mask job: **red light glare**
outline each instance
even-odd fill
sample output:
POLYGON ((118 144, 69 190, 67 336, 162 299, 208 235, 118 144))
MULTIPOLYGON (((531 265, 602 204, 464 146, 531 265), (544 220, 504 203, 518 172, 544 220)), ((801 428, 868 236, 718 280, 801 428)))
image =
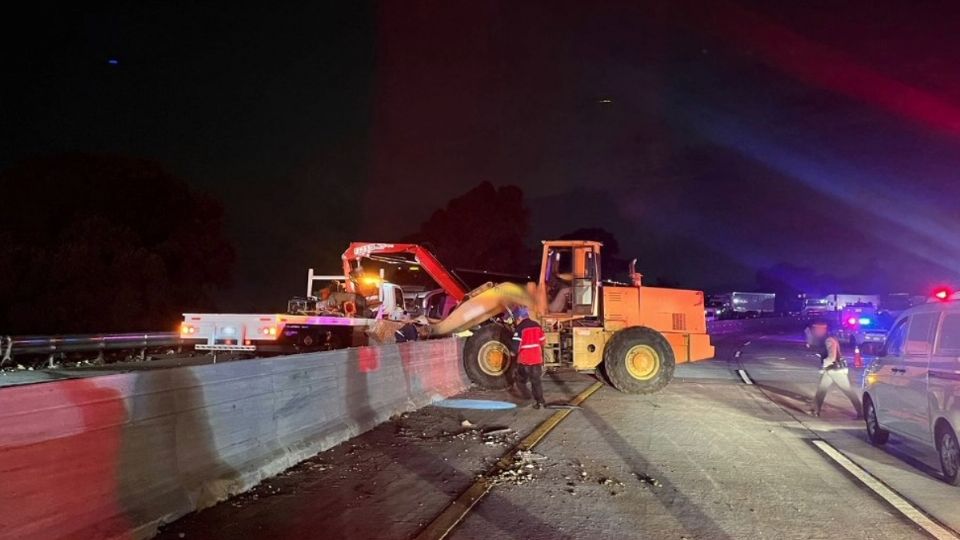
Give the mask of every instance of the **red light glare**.
POLYGON ((855 326, 857 323, 857 318, 855 317, 851 317, 847 319, 847 321, 848 325, 853 326, 855 326))
POLYGON ((952 293, 951 289, 945 288, 940 288, 934 291, 934 297, 940 300, 948 300, 952 293))

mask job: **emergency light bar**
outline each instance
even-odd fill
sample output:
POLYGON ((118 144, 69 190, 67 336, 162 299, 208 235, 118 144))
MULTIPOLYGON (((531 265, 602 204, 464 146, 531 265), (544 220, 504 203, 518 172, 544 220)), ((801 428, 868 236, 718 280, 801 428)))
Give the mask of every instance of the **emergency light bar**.
POLYGON ((940 301, 947 301, 951 299, 953 295, 953 291, 947 287, 941 287, 934 290, 933 294, 933 298, 940 301))

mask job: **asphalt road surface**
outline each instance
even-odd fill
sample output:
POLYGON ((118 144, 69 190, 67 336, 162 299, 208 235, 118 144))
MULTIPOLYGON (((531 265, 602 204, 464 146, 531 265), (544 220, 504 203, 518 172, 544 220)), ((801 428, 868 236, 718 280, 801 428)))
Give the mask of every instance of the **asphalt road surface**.
MULTIPOLYGON (((892 493, 943 534, 960 527, 957 490, 937 479, 935 456, 912 457, 912 449, 894 439, 882 450, 866 443, 862 425, 840 392, 833 391, 819 420, 807 415, 817 376, 817 362, 803 347, 796 331, 783 334, 717 337, 718 359, 679 367, 675 381, 653 396, 625 395, 605 386, 564 420, 480 501, 448 536, 455 539, 666 538, 923 538, 931 535, 888 500, 869 487, 871 481, 892 493), (863 469, 859 477, 828 454, 832 451, 863 469)), ((504 412, 426 408, 381 426, 308 461, 241 496, 166 526, 160 538, 412 538, 424 529, 502 455, 554 412, 522 407, 504 412)), ((592 377, 568 373, 551 375, 544 383, 548 401, 565 401, 595 382, 592 377)), ((504 392, 470 391, 468 398, 521 400, 504 392)))

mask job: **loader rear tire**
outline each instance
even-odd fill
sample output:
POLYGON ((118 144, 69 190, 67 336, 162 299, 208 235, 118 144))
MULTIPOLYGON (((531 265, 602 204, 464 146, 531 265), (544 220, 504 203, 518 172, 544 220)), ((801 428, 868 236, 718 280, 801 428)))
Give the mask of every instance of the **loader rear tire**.
POLYGON ((675 357, 672 348, 661 333, 646 327, 631 327, 617 332, 605 346, 603 367, 607 377, 613 386, 622 392, 636 394, 649 394, 660 390, 672 380, 675 366, 675 357))
POLYGON ((467 338, 467 342, 463 344, 463 367, 471 381, 483 387, 493 390, 501 390, 510 386, 513 382, 513 359, 510 355, 510 344, 511 332, 507 327, 499 324, 487 324, 473 331, 473 335, 467 338))
POLYGON ((474 331, 464 344, 463 355, 463 365, 469 379, 480 386, 489 389, 506 389, 513 383, 513 360, 510 354, 508 345, 511 338, 511 332, 505 327, 499 324, 488 324, 474 331))

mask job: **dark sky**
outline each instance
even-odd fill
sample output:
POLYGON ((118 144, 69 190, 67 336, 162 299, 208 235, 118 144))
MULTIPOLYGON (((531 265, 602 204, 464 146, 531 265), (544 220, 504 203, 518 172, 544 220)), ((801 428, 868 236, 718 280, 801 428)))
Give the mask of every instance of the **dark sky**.
POLYGON ((960 18, 951 3, 805 2, 408 2, 289 2, 280 7, 208 7, 140 2, 45 5, 3 20, 4 82, 0 91, 0 167, 30 155, 72 151, 108 152, 154 158, 223 201, 239 256, 234 290, 223 296, 225 308, 280 308, 288 296, 300 292, 306 267, 332 272, 347 240, 390 240, 411 232, 438 206, 482 181, 522 186, 534 215, 531 243, 582 227, 605 227, 617 234, 624 256, 637 255, 641 272, 708 289, 752 286, 756 270, 784 261, 844 276, 871 270, 884 275, 890 289, 919 289, 958 278, 960 87, 960 18))

